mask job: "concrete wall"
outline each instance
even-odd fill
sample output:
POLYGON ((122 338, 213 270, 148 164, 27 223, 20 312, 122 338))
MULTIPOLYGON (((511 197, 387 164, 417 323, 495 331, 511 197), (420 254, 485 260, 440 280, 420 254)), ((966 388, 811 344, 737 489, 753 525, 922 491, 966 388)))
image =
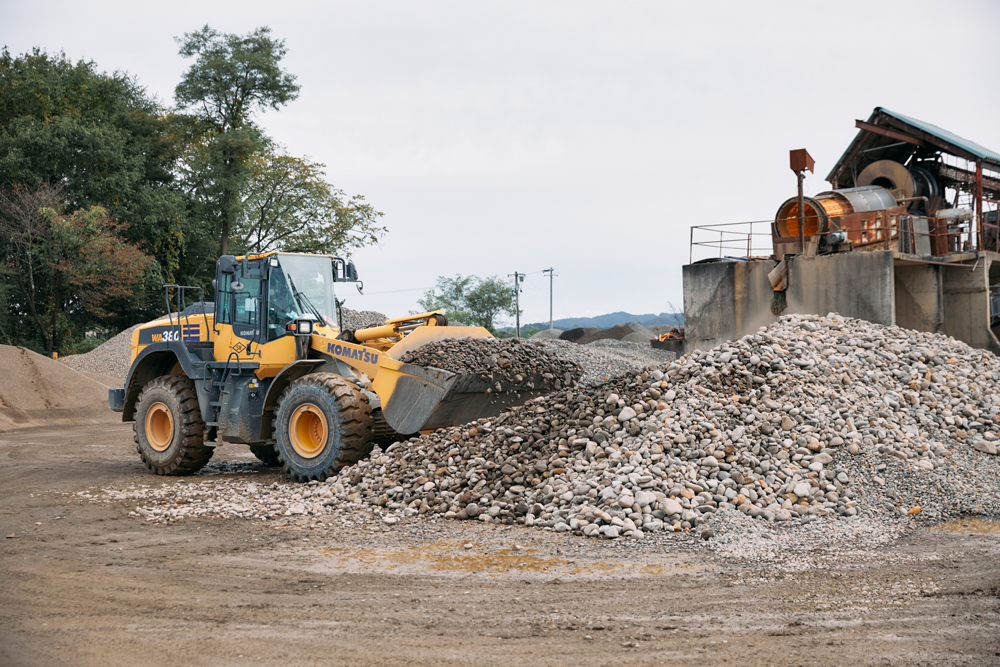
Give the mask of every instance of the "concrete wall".
POLYGON ((772 291, 767 275, 777 263, 769 260, 745 262, 725 262, 685 265, 682 269, 684 291, 685 349, 708 349, 722 342, 740 337, 776 320, 770 309, 772 291))
POLYGON ((896 324, 901 327, 926 332, 940 332, 943 326, 944 314, 942 307, 943 294, 941 276, 942 271, 947 269, 939 265, 897 263, 894 272, 894 279, 896 306, 896 324))
MULTIPOLYGON (((1000 353, 1000 342, 990 329, 989 290, 989 271, 1000 258, 999 253, 983 253, 976 264, 934 265, 895 261, 892 252, 878 251, 789 258, 785 310, 781 313, 805 313, 823 315, 834 311, 844 316, 921 331, 945 333, 978 348, 1000 353)), ((707 349, 753 332, 777 319, 770 311, 773 293, 766 275, 777 264, 771 260, 734 263, 693 264, 683 267, 686 350, 707 349)))
POLYGON ((973 265, 942 267, 943 321, 941 332, 966 342, 973 347, 990 350, 1000 355, 1000 343, 990 329, 989 294, 989 284, 988 279, 990 264, 999 257, 994 253, 986 253, 973 265))
POLYGON ((896 324, 895 293, 893 286, 893 255, 891 251, 843 253, 812 257, 797 257, 789 260, 787 299, 787 309, 783 312, 825 315, 831 312, 886 325, 896 324))
MULTIPOLYGON (((773 294, 767 275, 777 263, 769 260, 747 262, 696 264, 683 266, 686 350, 711 348, 725 341, 739 338, 775 321, 777 317, 770 311, 773 294)), ((892 280, 893 260, 891 252, 866 252, 789 259, 785 310, 780 314, 807 313, 825 315, 830 312, 890 325, 895 323, 894 293, 892 280)))

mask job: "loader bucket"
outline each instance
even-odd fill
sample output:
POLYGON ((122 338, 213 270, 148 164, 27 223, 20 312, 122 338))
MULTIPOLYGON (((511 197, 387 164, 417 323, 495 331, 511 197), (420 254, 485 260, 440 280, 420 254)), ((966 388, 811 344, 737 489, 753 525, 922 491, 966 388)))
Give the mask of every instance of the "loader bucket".
POLYGON ((374 382, 374 388, 382 399, 382 410, 387 423, 400 434, 407 434, 465 423, 498 415, 510 406, 522 403, 533 397, 552 391, 540 374, 518 384, 502 383, 499 391, 495 383, 474 375, 461 375, 440 369, 399 363, 397 368, 382 367, 374 382))
POLYGON ((498 415, 510 406, 522 403, 531 398, 551 391, 546 381, 540 374, 516 384, 501 382, 499 388, 495 382, 477 375, 463 375, 432 367, 423 367, 399 362, 398 357, 431 341, 452 338, 479 338, 491 336, 487 330, 477 327, 420 327, 387 352, 373 383, 373 387, 381 399, 383 414, 388 424, 399 433, 408 434, 460 424, 498 415))

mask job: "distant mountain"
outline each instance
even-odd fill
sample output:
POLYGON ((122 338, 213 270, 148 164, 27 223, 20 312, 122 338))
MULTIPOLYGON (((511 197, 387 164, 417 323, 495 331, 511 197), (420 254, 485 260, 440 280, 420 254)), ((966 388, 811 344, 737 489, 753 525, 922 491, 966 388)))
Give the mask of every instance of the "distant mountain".
MULTIPOLYGON (((644 325, 670 325, 683 326, 684 321, 683 314, 662 313, 658 314, 635 314, 619 311, 617 312, 591 317, 576 317, 557 319, 553 324, 555 328, 565 330, 581 327, 609 328, 619 324, 638 321, 644 325)), ((549 329, 549 321, 537 323, 525 324, 521 328, 549 329)))

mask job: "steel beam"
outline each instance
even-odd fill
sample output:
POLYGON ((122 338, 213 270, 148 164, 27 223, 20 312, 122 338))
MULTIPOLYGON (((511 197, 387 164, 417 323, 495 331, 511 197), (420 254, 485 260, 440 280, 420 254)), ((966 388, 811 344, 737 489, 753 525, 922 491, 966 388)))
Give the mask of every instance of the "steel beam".
POLYGON ((856 120, 856 127, 865 131, 884 136, 915 145, 921 146, 924 142, 920 139, 904 133, 860 120, 856 120))

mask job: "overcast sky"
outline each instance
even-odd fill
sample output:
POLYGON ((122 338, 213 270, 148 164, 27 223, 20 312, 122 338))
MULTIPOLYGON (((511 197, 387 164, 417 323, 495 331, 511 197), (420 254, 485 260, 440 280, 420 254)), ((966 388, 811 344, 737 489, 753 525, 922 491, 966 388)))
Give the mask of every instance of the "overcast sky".
POLYGON ((127 70, 166 105, 189 62, 178 55, 174 38, 207 24, 223 32, 242 33, 266 24, 289 48, 284 64, 302 87, 298 101, 258 118, 268 133, 291 152, 326 164, 329 181, 349 194, 363 194, 383 215, 388 234, 379 246, 354 253, 367 295, 344 289, 348 307, 405 315, 439 275, 501 276, 524 271, 523 322, 548 320, 550 283, 540 270, 555 267, 555 318, 612 312, 657 313, 682 303, 681 266, 688 262, 691 225, 768 219, 795 190, 795 177, 788 167, 788 149, 806 147, 817 162, 817 174, 806 181, 807 195, 828 189, 823 179, 855 134, 854 119, 866 119, 877 105, 938 125, 994 150, 1000 150, 1000 2, 685 2, 253 2, 63 2, 0 0, 0 42, 17 55, 35 46, 96 62, 101 70, 127 70))

